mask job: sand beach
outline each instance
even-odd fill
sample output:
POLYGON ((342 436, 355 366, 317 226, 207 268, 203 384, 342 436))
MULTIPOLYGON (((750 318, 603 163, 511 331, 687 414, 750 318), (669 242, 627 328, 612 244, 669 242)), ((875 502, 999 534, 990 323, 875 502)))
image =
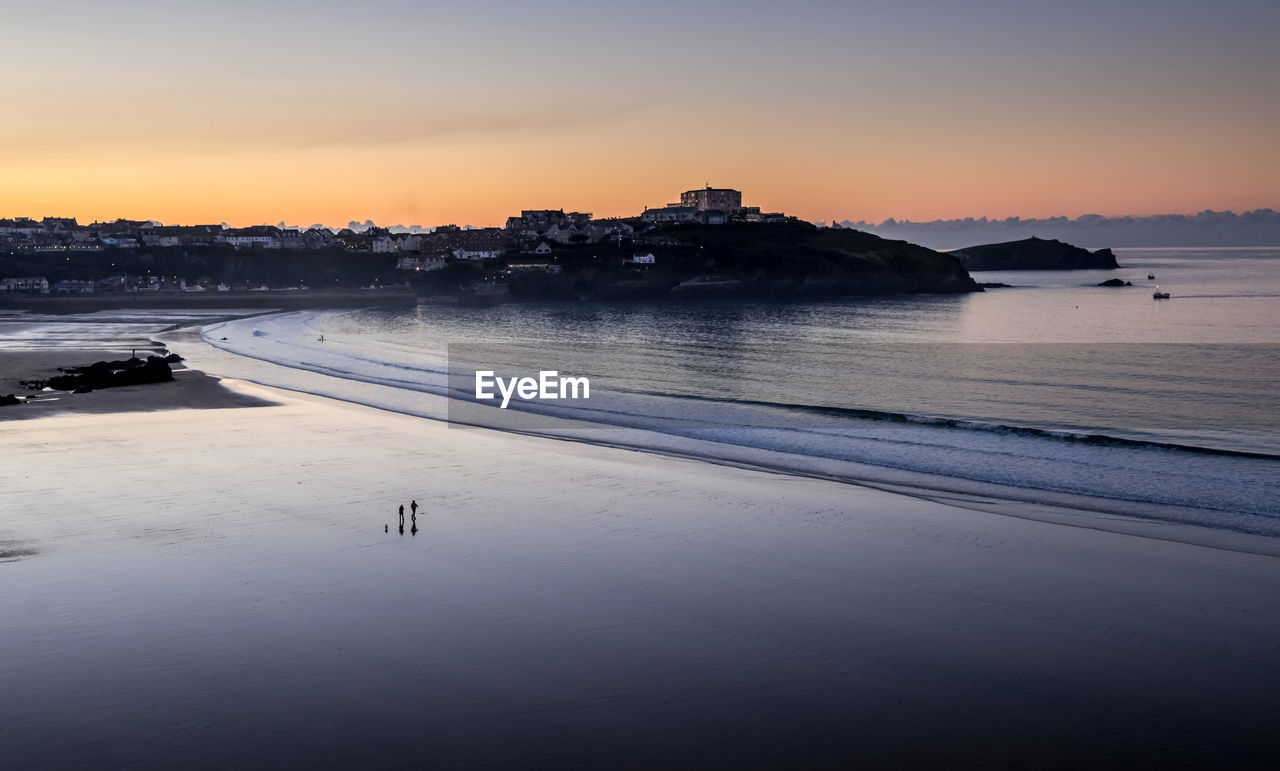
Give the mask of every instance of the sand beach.
MULTIPOLYGON (((1268 539, 1237 539, 1230 548, 1131 534, 1000 513, 1000 502, 948 500, 650 454, 473 429, 186 371, 170 383, 99 392, 0 412, 1 639, 0 764, 7 768, 125 765, 137 767, 397 766, 820 767, 879 765, 1103 767, 1166 766, 1273 767, 1280 755, 1273 729, 1280 712, 1280 573, 1268 539), (396 509, 418 500, 417 533, 408 516, 401 535, 396 509)), ((7 352, 5 374, 44 368, 59 353, 7 352)))

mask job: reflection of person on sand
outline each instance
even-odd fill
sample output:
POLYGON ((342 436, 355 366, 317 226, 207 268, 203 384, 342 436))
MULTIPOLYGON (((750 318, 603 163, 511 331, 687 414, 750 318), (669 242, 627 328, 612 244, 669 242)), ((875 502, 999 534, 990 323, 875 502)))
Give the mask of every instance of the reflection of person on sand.
POLYGON ((412 526, 411 531, 411 535, 415 537, 418 530, 416 523, 412 526))

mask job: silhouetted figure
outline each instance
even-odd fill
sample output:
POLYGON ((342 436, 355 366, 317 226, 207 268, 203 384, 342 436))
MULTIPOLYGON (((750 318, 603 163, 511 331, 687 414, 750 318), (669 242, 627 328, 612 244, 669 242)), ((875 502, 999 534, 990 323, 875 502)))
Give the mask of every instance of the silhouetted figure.
POLYGON ((389 533, 389 525, 385 524, 384 525, 384 533, 389 533))
POLYGON ((404 506, 400 504, 399 509, 399 524, 401 528, 403 528, 404 522, 404 506))
POLYGON ((411 510, 415 515, 418 508, 418 504, 416 503, 416 499, 411 501, 411 510))

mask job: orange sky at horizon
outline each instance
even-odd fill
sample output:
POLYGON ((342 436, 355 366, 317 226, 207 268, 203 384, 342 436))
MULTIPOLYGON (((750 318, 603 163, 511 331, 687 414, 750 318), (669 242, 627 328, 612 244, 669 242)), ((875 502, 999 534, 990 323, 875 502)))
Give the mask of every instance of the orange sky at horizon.
POLYGON ((552 207, 625 217, 678 199, 680 191, 708 184, 741 189, 746 203, 816 221, 1124 215, 1280 208, 1280 150, 1272 135, 1280 120, 1280 56, 1269 40, 1280 14, 1271 3, 1231 0, 1210 14, 1195 3, 1172 0, 1159 17, 1103 3, 1013 13, 1000 4, 919 3, 912 11, 874 1, 853 11, 841 3, 805 0, 781 18, 756 1, 688 9, 679 28, 620 12, 616 6, 557 0, 559 18, 513 3, 487 2, 442 16, 435 4, 376 0, 361 11, 379 28, 378 39, 348 39, 343 3, 228 4, 206 16, 154 0, 139 0, 111 8, 80 2, 16 9, 9 20, 15 41, 0 57, 27 96, 0 126, 0 216, 75 216, 82 222, 126 218, 178 223, 274 224, 499 225, 522 209, 552 207), (250 12, 258 24, 238 24, 250 12))

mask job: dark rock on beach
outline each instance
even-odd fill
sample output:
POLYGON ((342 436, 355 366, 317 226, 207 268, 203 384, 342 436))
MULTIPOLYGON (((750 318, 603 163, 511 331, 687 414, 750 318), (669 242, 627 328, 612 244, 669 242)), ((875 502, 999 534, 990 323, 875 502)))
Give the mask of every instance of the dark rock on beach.
POLYGON ((168 362, 160 357, 150 356, 144 361, 134 357, 127 360, 101 361, 85 366, 61 369, 65 374, 53 377, 46 382, 33 381, 28 385, 42 387, 47 386, 56 390, 82 393, 98 389, 173 381, 173 376, 168 362))
POLYGON ((1061 270, 1084 269, 1114 269, 1119 267, 1111 249, 1100 249, 1093 252, 1056 240, 1049 240, 1033 237, 1025 240, 975 246, 957 250, 950 253, 958 258, 967 270, 1061 270))
POLYGON ((7 395, 0 395, 0 406, 8 406, 23 403, 15 394, 11 393, 7 395))

